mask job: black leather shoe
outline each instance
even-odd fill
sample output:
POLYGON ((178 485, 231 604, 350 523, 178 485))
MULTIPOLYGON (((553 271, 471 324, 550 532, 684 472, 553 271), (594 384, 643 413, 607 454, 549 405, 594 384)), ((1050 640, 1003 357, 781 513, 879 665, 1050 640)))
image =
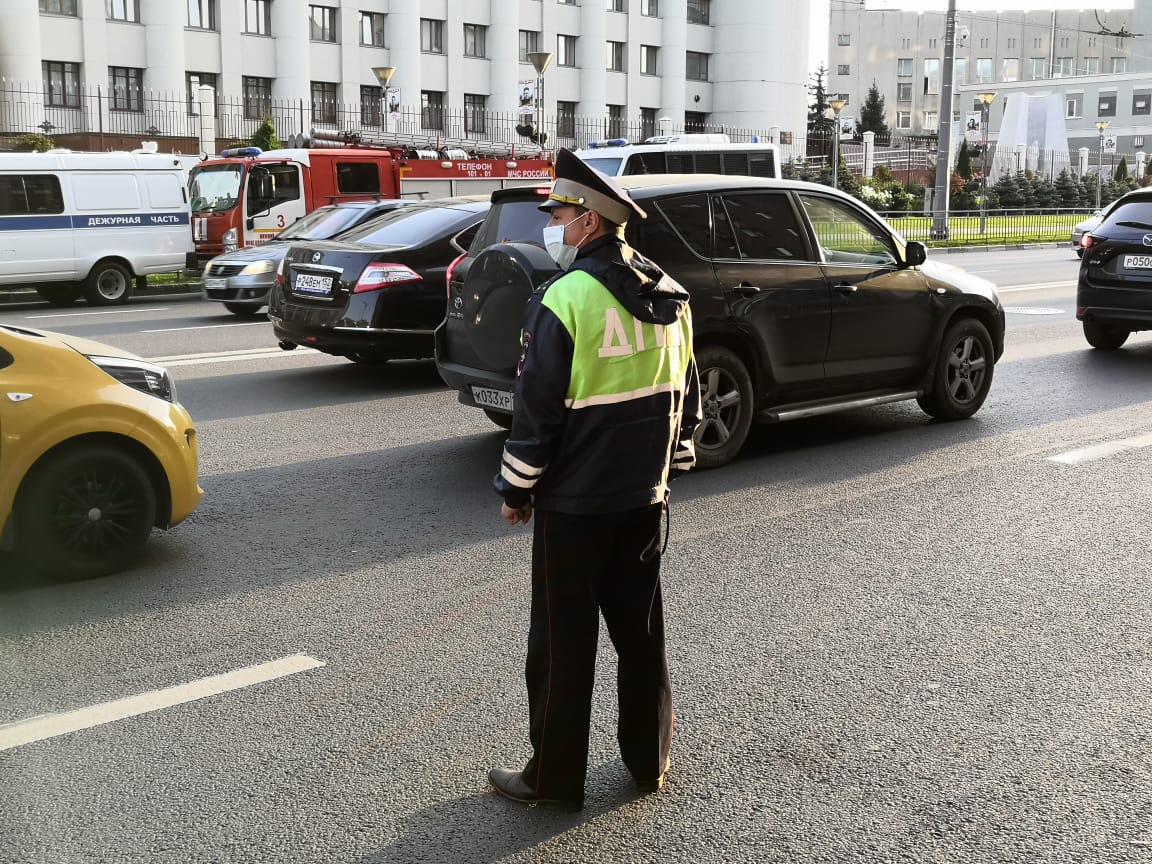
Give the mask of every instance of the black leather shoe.
POLYGON ((489 773, 489 779, 492 786, 497 793, 510 800, 529 805, 543 804, 552 805, 575 811, 583 808, 583 799, 567 799, 547 797, 540 794, 531 786, 525 778, 522 771, 515 771, 507 769, 492 769, 489 773))
POLYGON ((636 788, 641 795, 651 794, 660 791, 664 784, 666 776, 670 770, 671 766, 671 759, 666 759, 664 768, 660 775, 653 779, 644 780, 636 779, 636 788))

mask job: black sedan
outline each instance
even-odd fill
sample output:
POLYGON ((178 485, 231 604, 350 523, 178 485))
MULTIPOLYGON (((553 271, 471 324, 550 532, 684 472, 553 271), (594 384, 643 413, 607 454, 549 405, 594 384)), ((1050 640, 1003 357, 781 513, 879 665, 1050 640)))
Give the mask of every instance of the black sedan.
POLYGON ((452 265, 471 243, 490 206, 488 196, 469 196, 420 202, 386 214, 341 235, 341 239, 293 244, 281 263, 268 312, 281 348, 289 350, 301 345, 363 363, 377 363, 392 359, 433 357, 433 332, 444 316, 447 281, 452 265))
POLYGON ((1152 329, 1152 189, 1143 189, 1125 195, 1110 208, 1101 222, 1082 238, 1083 255, 1079 275, 1077 294, 1077 318, 1082 321, 1085 338, 1095 349, 1114 350, 1123 345, 1132 331, 1152 329))

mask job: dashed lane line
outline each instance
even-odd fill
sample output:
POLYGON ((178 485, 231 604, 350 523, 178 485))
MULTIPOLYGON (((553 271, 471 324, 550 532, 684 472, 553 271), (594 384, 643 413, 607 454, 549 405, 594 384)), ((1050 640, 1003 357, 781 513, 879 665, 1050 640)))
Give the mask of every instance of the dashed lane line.
POLYGON ((232 322, 223 324, 211 325, 204 325, 184 327, 140 330, 141 333, 162 333, 209 329, 234 328, 248 326, 271 325, 270 321, 257 321, 253 322, 232 322))
POLYGON ((52 313, 22 316, 25 320, 40 319, 45 319, 102 315, 130 314, 146 312, 167 311, 170 307, 132 307, 123 309, 95 311, 52 313))
POLYGON ((1111 456, 1129 450, 1152 446, 1152 433, 1098 444, 1072 450, 1049 457, 1048 461, 1071 465, 1077 465, 1111 456))
POLYGON ((250 686, 324 666, 326 662, 304 655, 293 655, 272 661, 242 668, 179 685, 123 698, 67 712, 39 716, 0 727, 0 751, 67 734, 250 686))
POLYGON ((997 293, 1002 294, 1041 290, 1063 287, 1076 287, 1076 280, 1065 281, 1042 283, 1036 283, 997 288, 997 293))

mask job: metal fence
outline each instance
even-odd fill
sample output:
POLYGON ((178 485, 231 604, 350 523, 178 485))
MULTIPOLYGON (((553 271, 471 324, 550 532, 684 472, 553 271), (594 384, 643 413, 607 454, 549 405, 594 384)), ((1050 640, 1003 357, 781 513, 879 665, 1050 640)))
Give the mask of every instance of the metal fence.
POLYGON ((933 235, 933 214, 921 212, 880 213, 888 222, 908 240, 915 240, 935 246, 1012 245, 1031 243, 1066 242, 1070 245, 1073 226, 1092 215, 1089 209, 1050 208, 1042 211, 1033 209, 1015 209, 951 211, 947 214, 948 237, 944 240, 933 235))

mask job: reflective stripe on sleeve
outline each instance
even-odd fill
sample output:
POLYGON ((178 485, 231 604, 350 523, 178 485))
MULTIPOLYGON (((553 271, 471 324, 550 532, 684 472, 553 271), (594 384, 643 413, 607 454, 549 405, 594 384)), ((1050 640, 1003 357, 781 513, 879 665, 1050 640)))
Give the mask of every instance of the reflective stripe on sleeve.
POLYGON ((536 467, 529 464, 509 453, 505 447, 503 454, 504 462, 521 475, 527 478, 536 477, 543 473, 547 466, 541 467, 536 467))
POLYGON ((538 478, 524 478, 513 469, 505 462, 502 462, 500 475, 503 479, 510 484, 518 488, 525 489, 530 489, 536 485, 538 478))

